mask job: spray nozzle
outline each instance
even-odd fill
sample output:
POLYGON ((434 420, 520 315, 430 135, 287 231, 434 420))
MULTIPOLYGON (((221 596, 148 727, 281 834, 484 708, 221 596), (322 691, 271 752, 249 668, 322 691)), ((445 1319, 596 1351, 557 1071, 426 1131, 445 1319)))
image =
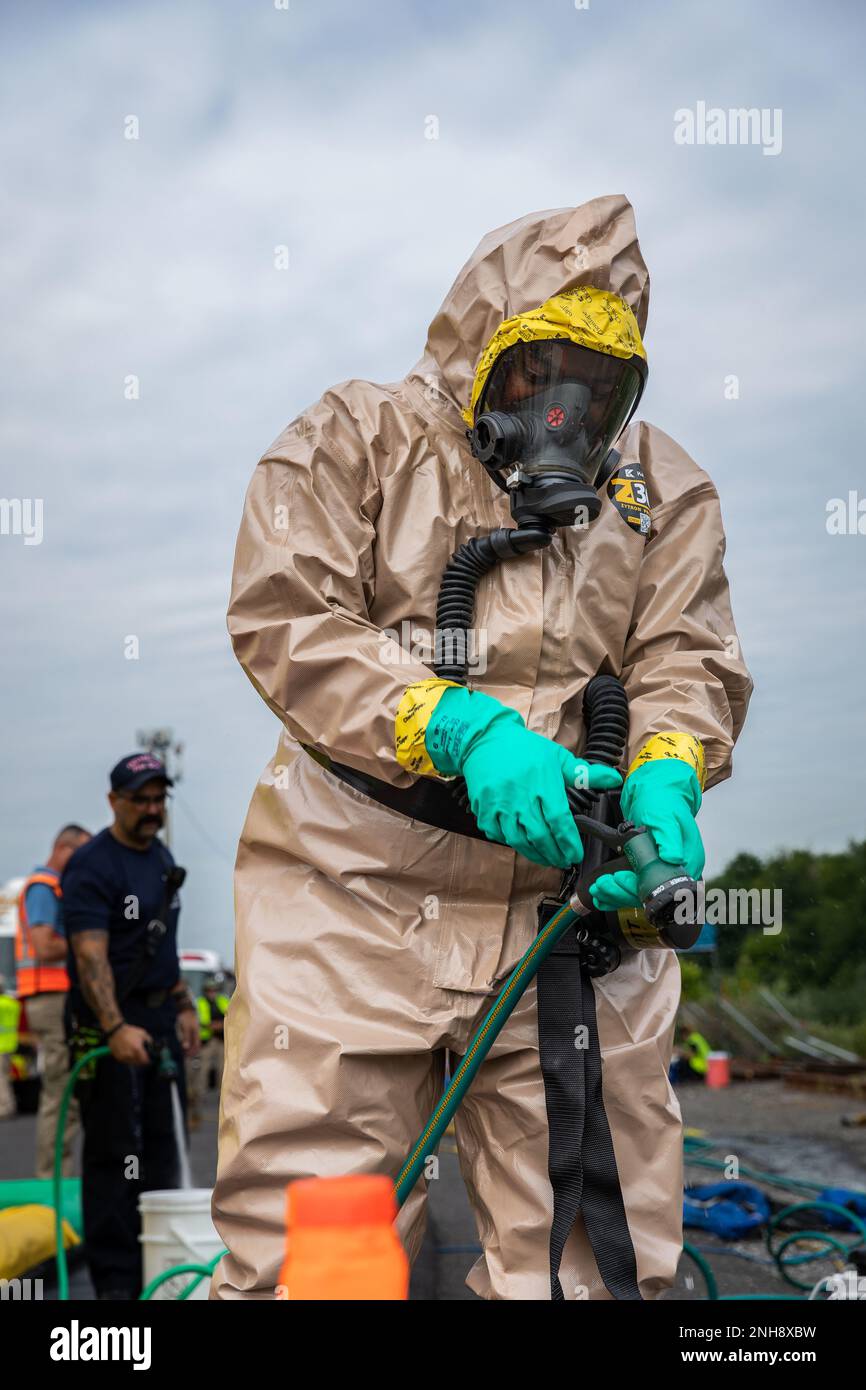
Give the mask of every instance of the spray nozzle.
POLYGON ((153 1040, 145 1045, 152 1062, 157 1067, 158 1075, 165 1079, 175 1079, 177 1075, 177 1066, 166 1040, 153 1040))
MULTIPOLYGON (((575 824, 583 831, 593 836, 621 858, 601 865, 593 878, 621 869, 630 869, 637 877, 638 893, 647 919, 665 943, 679 949, 688 949, 696 941, 701 929, 695 910, 697 886, 683 865, 674 865, 661 859, 653 832, 645 826, 626 821, 614 828, 582 813, 573 813, 575 824), (684 913, 678 911, 683 904, 687 907, 684 913)), ((591 905, 589 894, 590 881, 578 883, 577 894, 585 909, 591 905)))

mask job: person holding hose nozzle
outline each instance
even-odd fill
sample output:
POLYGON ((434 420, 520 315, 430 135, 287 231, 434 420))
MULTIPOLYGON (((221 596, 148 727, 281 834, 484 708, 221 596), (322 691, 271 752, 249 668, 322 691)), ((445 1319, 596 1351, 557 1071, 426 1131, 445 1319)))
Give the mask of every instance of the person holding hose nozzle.
POLYGON ((71 945, 68 1027, 72 1064, 92 1048, 107 1044, 112 1054, 86 1064, 77 1086, 83 1127, 82 1194, 85 1248, 92 1282, 100 1299, 132 1300, 142 1291, 138 1193, 180 1186, 180 1167, 171 1088, 175 1083, 185 1106, 183 1057, 199 1050, 199 1028, 195 1002, 180 975, 177 950, 178 890, 185 876, 159 838, 170 781, 163 763, 150 753, 139 752, 122 759, 110 773, 112 824, 74 853, 62 877, 66 929, 71 945))
MULTIPOLYGON (((633 418, 648 373, 644 335, 649 285, 628 200, 611 195, 577 208, 528 215, 484 238, 432 321, 423 357, 404 380, 387 386, 352 380, 328 391, 267 450, 249 486, 235 560, 229 627, 242 668, 285 727, 250 806, 237 857, 237 988, 228 1020, 214 1219, 228 1251, 215 1272, 211 1297, 272 1299, 284 1245, 284 1186, 295 1177, 366 1172, 396 1175, 442 1092, 446 1050, 462 1058, 501 983, 534 941, 569 872, 589 874, 594 823, 584 814, 582 835, 571 812, 608 804, 611 816, 642 826, 642 864, 663 860, 664 887, 701 876, 704 855, 696 819, 704 789, 726 778, 751 691, 730 608, 718 498, 710 478, 661 430, 633 418)), ((558 1149, 562 1115, 545 1061, 558 1020, 530 984, 478 1070, 455 1118, 456 1143, 483 1250, 467 1281, 485 1299, 655 1298, 673 1282, 681 1247, 681 1115, 667 1077, 681 980, 675 953, 632 921, 648 879, 631 861, 582 882, 581 923, 620 924, 624 947, 592 962, 572 931, 589 1040, 584 1055, 568 1022, 566 1069, 579 1079, 568 1099, 574 1143, 558 1149), (602 1167, 582 1147, 582 1132, 596 1135, 602 1167)), ((397 1227, 411 1258, 421 1246, 428 1170, 402 1205, 397 1227)))

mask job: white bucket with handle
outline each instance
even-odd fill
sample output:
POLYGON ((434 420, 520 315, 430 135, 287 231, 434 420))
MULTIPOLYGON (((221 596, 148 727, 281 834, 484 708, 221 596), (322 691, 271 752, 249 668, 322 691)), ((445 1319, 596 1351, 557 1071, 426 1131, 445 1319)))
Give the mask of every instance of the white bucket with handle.
MULTIPOLYGON (((208 1264, 224 1247, 211 1219, 211 1190, 204 1188, 145 1191, 139 1197, 144 1286, 171 1267, 180 1264, 208 1264)), ((173 1277, 160 1286, 153 1295, 154 1300, 174 1300, 194 1278, 195 1274, 182 1274, 173 1277)), ((211 1280, 205 1276, 189 1296, 189 1300, 207 1300, 211 1280)))

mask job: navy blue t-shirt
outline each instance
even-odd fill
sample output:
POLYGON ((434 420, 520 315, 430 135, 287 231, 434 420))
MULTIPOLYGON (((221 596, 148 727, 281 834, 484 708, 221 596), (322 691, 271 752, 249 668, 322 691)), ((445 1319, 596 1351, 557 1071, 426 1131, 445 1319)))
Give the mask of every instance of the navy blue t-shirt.
MULTIPOLYGON (((106 828, 78 849, 71 857, 61 879, 65 930, 70 942, 76 931, 101 930, 108 932, 108 958, 119 991, 142 951, 147 924, 154 918, 164 920, 168 929, 158 950, 135 984, 135 992, 172 988, 178 982, 177 927, 180 906, 178 892, 174 893, 169 910, 162 916, 166 892, 165 876, 175 862, 166 846, 155 838, 147 850, 139 851, 123 845, 106 828)), ((70 948, 68 966, 72 986, 77 990, 79 982, 74 950, 70 948)))

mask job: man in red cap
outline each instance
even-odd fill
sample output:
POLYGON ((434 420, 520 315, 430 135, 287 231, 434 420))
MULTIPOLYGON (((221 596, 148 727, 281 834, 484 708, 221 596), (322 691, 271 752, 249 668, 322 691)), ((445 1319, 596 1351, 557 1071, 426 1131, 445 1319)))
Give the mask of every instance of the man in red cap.
POLYGON ((178 1187, 181 1155, 173 1119, 172 1085, 176 1085, 184 1104, 184 1056, 198 1050, 198 1020, 193 999, 180 974, 177 950, 178 892, 185 876, 158 835, 165 818, 165 802, 172 782, 163 763, 152 754, 141 751, 123 758, 110 773, 112 824, 72 855, 62 879, 67 934, 71 945, 69 1019, 73 1058, 94 1046, 108 1044, 111 1054, 85 1070, 79 1090, 84 1136, 82 1189, 85 1241, 91 1276, 98 1298, 135 1299, 141 1288, 138 1198, 140 1191, 178 1187))

